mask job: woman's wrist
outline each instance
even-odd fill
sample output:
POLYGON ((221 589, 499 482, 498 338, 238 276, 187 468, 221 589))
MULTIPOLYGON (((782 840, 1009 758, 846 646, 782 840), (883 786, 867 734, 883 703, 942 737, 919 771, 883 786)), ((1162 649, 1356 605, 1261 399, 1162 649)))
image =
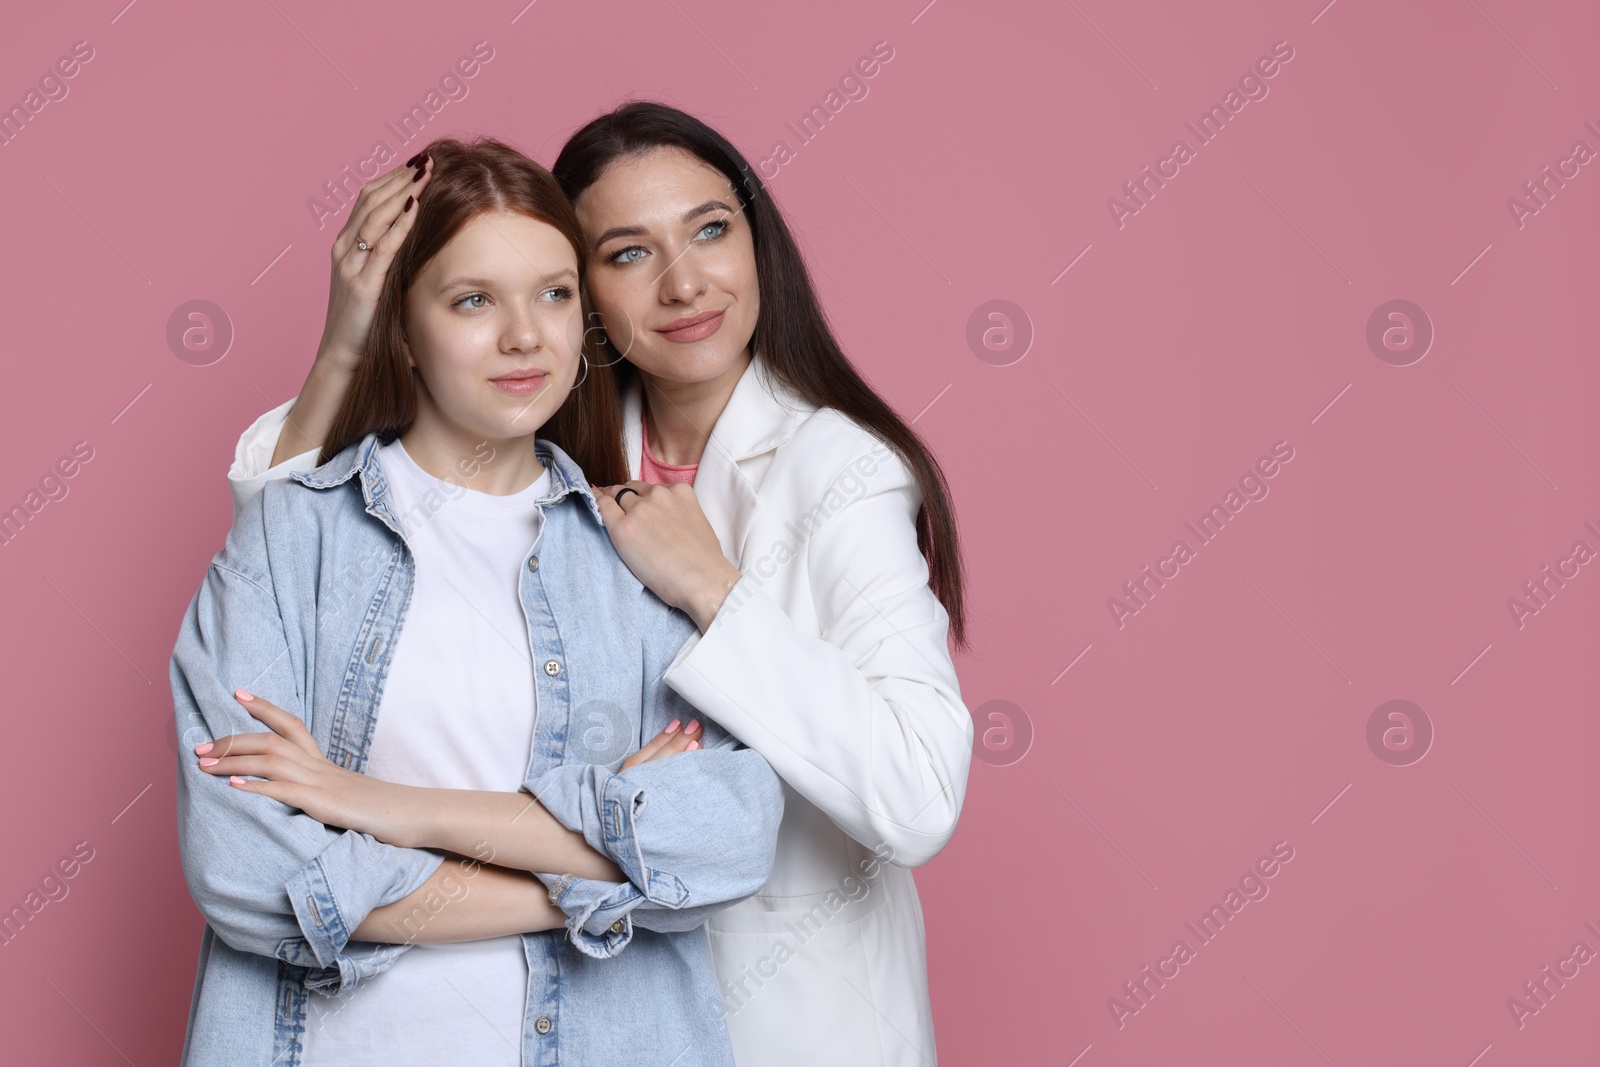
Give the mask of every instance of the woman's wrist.
POLYGON ((699 584, 685 610, 702 634, 706 632, 732 590, 742 577, 742 573, 734 565, 719 557, 721 566, 713 568, 699 584))
POLYGON ((341 345, 324 340, 319 346, 313 362, 312 372, 346 378, 352 377, 360 363, 361 353, 341 345))

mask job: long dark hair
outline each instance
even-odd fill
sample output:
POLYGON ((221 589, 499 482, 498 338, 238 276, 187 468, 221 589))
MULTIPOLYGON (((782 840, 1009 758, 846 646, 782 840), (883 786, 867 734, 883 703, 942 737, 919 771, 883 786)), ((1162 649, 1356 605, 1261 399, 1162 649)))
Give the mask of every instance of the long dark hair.
MULTIPOLYGON (((575 249, 581 279, 587 270, 587 247, 571 203, 549 171, 515 149, 490 137, 471 140, 439 139, 425 147, 433 162, 433 175, 415 207, 418 216, 396 254, 384 281, 365 351, 322 450, 321 463, 375 431, 390 439, 407 431, 416 418, 418 385, 408 364, 404 327, 407 296, 416 276, 473 217, 483 212, 508 211, 523 214, 556 227, 575 249)), ((589 331, 584 332, 583 350, 591 369, 538 433, 566 451, 593 484, 619 484, 628 478, 616 379, 595 366, 605 361, 589 331)), ((584 323, 591 321, 587 296, 582 296, 580 310, 584 323)))
POLYGON ((716 130, 681 110, 653 102, 631 102, 586 124, 565 143, 552 171, 569 198, 575 202, 612 161, 665 147, 682 148, 723 174, 737 192, 752 232, 759 285, 760 312, 751 345, 777 379, 811 403, 841 411, 894 449, 913 474, 924 498, 916 521, 919 547, 930 568, 930 586, 949 614, 951 635, 957 647, 966 646, 964 574, 948 484, 939 463, 912 428, 866 383, 841 350, 823 314, 798 246, 764 183, 742 154, 716 130))

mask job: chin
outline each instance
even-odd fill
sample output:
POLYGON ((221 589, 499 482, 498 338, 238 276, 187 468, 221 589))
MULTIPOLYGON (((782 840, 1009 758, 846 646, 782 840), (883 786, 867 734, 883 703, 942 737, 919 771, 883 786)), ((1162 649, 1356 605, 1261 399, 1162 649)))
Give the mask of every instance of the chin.
POLYGON ((748 342, 730 350, 725 343, 713 344, 721 339, 714 336, 699 344, 689 345, 677 345, 670 342, 661 342, 665 349, 649 353, 646 359, 633 361, 639 369, 658 378, 683 384, 691 384, 714 380, 726 373, 737 363, 748 342))

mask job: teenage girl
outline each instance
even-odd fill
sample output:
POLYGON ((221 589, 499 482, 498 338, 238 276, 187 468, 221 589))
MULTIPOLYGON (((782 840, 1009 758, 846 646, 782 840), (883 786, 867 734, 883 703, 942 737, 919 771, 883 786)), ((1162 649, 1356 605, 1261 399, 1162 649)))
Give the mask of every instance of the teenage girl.
POLYGON ((781 784, 765 760, 695 713, 660 677, 695 625, 643 587, 614 552, 585 472, 622 474, 615 395, 584 349, 580 284, 588 259, 570 204, 550 174, 506 145, 444 141, 430 146, 434 180, 396 207, 408 223, 385 237, 389 268, 374 309, 372 336, 330 430, 326 464, 269 486, 245 506, 186 614, 171 664, 178 736, 194 751, 179 762, 179 845, 190 891, 207 921, 182 1062, 216 1067, 583 1064, 732 1064, 704 921, 709 912, 752 894, 769 876, 782 807, 781 784))

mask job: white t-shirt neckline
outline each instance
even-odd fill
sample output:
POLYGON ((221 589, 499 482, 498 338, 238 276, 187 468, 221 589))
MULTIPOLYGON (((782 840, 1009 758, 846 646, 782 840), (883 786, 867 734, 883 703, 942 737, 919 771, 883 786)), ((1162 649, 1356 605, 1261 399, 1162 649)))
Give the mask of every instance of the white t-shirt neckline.
POLYGON ((504 512, 525 510, 532 503, 550 494, 553 482, 548 468, 543 468, 540 475, 524 488, 510 494, 494 494, 473 489, 461 483, 438 477, 423 469, 406 450, 402 439, 396 439, 380 447, 378 455, 384 471, 389 478, 405 478, 418 494, 434 491, 444 493, 453 506, 462 506, 478 512, 504 512))

